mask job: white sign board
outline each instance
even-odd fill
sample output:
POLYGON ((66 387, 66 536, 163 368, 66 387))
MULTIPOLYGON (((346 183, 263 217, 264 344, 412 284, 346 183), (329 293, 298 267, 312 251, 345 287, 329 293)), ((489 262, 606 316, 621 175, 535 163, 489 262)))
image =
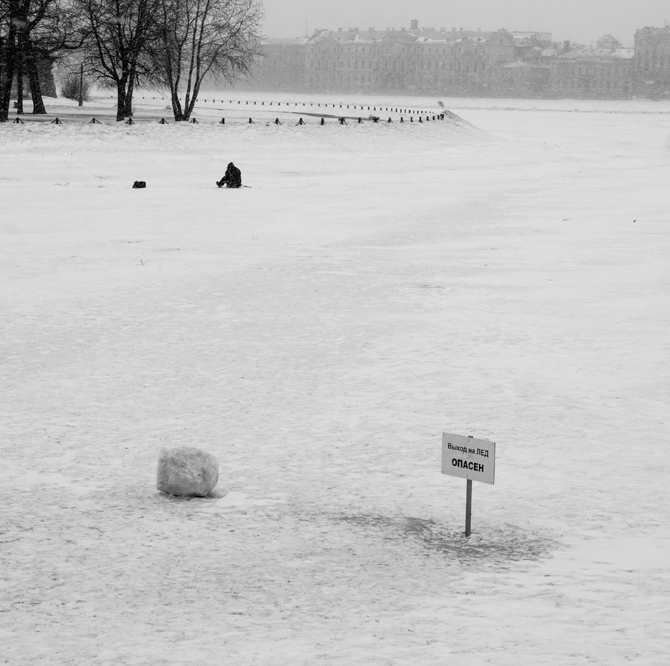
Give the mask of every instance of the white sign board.
POLYGON ((442 473, 462 478, 474 480, 493 485, 495 476, 495 443, 487 440, 482 440, 455 434, 443 433, 442 440, 442 473))

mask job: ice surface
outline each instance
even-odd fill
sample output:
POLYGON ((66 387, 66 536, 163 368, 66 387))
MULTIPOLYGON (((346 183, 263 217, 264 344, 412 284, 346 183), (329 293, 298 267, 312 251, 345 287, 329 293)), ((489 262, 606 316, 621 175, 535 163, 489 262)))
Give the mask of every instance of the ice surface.
POLYGON ((457 131, 448 125, 281 126, 24 124, 0 126, 0 384, 2 388, 0 463, 0 663, 42 665, 310 664, 517 666, 666 664, 670 639, 668 396, 670 307, 670 127, 665 104, 458 100, 449 107, 488 134, 457 131), (159 449, 195 443, 220 458, 228 494, 220 499, 171 500, 155 492, 155 462, 159 449), (463 538, 465 482, 439 474, 442 430, 494 440, 497 444, 496 485, 474 487, 472 538, 463 538), (230 160, 241 167, 249 189, 221 191, 213 184, 230 160), (147 190, 130 189, 137 179, 149 182, 147 190))

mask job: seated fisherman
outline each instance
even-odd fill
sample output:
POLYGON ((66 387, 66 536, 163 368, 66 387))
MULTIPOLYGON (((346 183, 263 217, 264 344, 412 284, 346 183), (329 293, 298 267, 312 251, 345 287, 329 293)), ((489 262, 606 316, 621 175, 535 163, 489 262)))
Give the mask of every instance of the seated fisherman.
POLYGON ((228 164, 224 177, 216 183, 220 189, 224 184, 229 188, 240 188, 242 185, 241 176, 241 172, 232 162, 228 164))

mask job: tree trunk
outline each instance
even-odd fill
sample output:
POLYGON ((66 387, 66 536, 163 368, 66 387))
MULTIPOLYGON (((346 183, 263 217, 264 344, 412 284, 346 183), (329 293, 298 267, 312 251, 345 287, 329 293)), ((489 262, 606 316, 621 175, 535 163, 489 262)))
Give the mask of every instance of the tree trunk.
POLYGON ((36 55, 31 43, 28 41, 26 45, 26 65, 30 86, 31 95, 33 103, 33 114, 46 114, 47 112, 43 100, 36 60, 36 55))
POLYGON ((116 121, 122 121, 126 118, 127 98, 126 86, 127 82, 127 73, 121 79, 117 81, 117 112, 116 121))
POLYGON ((8 44, 5 52, 6 56, 5 65, 5 75, 0 88, 0 122, 5 122, 8 120, 11 101, 10 100, 13 81, 15 72, 13 47, 11 43, 12 39, 7 39, 8 44))
POLYGON ((194 83, 192 94, 185 112, 187 119, 189 119, 194 109, 195 104, 197 100, 199 92, 200 82, 196 76, 194 83))
POLYGON ((125 90, 123 85, 117 82, 117 109, 116 122, 124 120, 125 100, 125 90))
POLYGON ((84 96, 84 89, 83 66, 83 62, 80 66, 79 80, 78 101, 78 106, 81 107, 83 106, 84 96))
POLYGON ((122 119, 126 119, 131 118, 133 114, 132 109, 132 92, 127 90, 126 91, 124 98, 122 114, 122 119))
POLYGON ((11 0, 8 4, 9 26, 6 37, 4 39, 4 47, 2 53, 5 65, 4 76, 0 82, 0 122, 7 122, 9 115, 11 91, 16 67, 16 25, 14 19, 16 16, 17 8, 15 0, 11 0))
POLYGON ((117 115, 116 120, 121 121, 132 117, 133 113, 132 107, 133 93, 133 77, 127 73, 124 73, 121 79, 117 83, 117 115))
POLYGON ((135 74, 131 71, 128 82, 126 93, 126 116, 129 118, 133 116, 133 98, 135 78, 135 74))
POLYGON ((177 122, 185 120, 181 105, 179 98, 178 92, 176 89, 171 91, 171 102, 173 111, 174 119, 177 122))
POLYGON ((24 112, 23 104, 24 98, 24 60, 23 47, 24 41, 23 36, 19 33, 17 42, 16 55, 16 76, 17 84, 16 111, 17 115, 22 115, 24 112))

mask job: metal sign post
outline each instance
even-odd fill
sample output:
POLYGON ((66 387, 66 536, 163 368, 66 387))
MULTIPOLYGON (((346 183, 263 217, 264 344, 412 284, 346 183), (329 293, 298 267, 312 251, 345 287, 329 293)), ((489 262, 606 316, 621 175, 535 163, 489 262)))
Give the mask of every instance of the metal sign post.
POLYGON ((466 479, 466 501, 465 536, 469 537, 471 533, 472 491, 472 481, 474 480, 493 485, 495 478, 495 443, 487 440, 476 439, 471 436, 466 436, 447 433, 443 433, 442 442, 442 473, 466 479))
POLYGON ((465 529, 465 536, 469 537, 471 533, 471 520, 472 498, 472 480, 467 478, 466 485, 466 506, 465 529))

